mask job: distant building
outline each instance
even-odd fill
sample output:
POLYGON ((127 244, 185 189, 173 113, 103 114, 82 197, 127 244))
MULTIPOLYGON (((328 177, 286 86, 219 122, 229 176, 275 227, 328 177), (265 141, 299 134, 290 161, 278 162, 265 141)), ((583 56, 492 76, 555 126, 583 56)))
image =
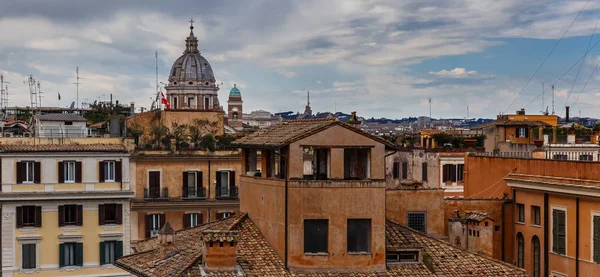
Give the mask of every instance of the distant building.
POLYGON ((267 111, 263 110, 252 111, 252 112, 248 114, 244 114, 242 120, 244 124, 250 127, 255 128, 260 128, 260 129, 269 127, 277 123, 283 119, 280 116, 274 115, 267 111))
POLYGON ((243 108, 242 110, 243 104, 242 97, 240 91, 234 83, 234 88, 232 88, 229 94, 228 105, 228 112, 227 125, 237 130, 241 130, 243 126, 243 108))
POLYGON ((34 125, 33 129, 36 137, 48 137, 65 138, 86 137, 91 135, 88 131, 87 124, 87 120, 83 117, 81 115, 69 113, 49 113, 51 114, 35 115, 34 118, 34 125))

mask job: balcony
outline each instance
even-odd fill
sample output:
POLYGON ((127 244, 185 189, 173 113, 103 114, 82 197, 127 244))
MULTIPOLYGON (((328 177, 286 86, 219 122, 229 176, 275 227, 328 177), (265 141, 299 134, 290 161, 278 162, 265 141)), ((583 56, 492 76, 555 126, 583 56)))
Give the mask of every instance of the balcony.
POLYGON ((158 189, 154 190, 155 189, 151 190, 150 188, 146 187, 145 189, 144 187, 144 200, 168 200, 169 197, 168 188, 163 188, 159 190, 158 189))
POLYGON ((217 186, 216 193, 216 199, 224 199, 222 200, 229 199, 238 199, 238 187, 236 186, 228 187, 228 189, 222 189, 221 187, 217 186))
POLYGON ((206 190, 203 186, 199 189, 198 189, 194 186, 183 186, 182 191, 182 199, 187 200, 203 200, 207 198, 206 194, 206 190))

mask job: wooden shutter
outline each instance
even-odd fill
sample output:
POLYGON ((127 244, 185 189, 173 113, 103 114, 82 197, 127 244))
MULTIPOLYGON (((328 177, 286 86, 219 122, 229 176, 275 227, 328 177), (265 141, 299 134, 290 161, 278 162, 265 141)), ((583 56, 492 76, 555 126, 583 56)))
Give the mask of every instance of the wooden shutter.
POLYGON ((16 211, 17 223, 16 222, 17 228, 22 228, 23 226, 23 208, 21 205, 20 207, 16 207, 16 211))
POLYGON ((98 169, 99 175, 99 182, 102 183, 105 181, 104 176, 104 163, 105 162, 101 161, 99 163, 99 171, 98 169))
POLYGON ((221 173, 222 172, 218 171, 216 173, 216 187, 215 194, 216 196, 220 196, 221 194, 221 173))
POLYGON ((407 179, 408 171, 408 166, 407 162, 402 162, 402 179, 405 180, 407 179))
POLYGON ((17 184, 22 184, 24 175, 23 164, 23 162, 17 162, 16 165, 16 180, 17 184))
POLYGON ((235 191, 235 186, 236 172, 234 171, 230 171, 229 174, 229 190, 231 196, 235 191))
POLYGON ((190 227, 191 223, 190 225, 190 214, 184 214, 183 217, 183 228, 187 228, 190 227))
POLYGON ((552 250, 553 252, 558 253, 559 244, 558 239, 558 215, 557 210, 553 210, 552 217, 552 250))
POLYGON ((145 230, 146 238, 150 238, 151 236, 151 216, 153 215, 147 214, 145 217, 145 230))
POLYGON ((34 162, 34 183, 39 184, 41 183, 41 163, 39 162, 34 162))
POLYGON ((64 183, 64 162, 60 161, 62 162, 58 162, 58 183, 64 183))
POLYGON ((119 258, 119 257, 123 256, 123 242, 121 241, 116 241, 115 255, 115 259, 119 258))
POLYGON ((62 205, 60 205, 59 207, 58 205, 59 222, 59 227, 65 226, 65 207, 62 205))
MULTIPOLYGON (((64 255, 64 244, 59 244, 59 267, 61 267, 61 268, 65 266, 64 255)), ((61 207, 63 206, 58 206, 61 207)))
POLYGON ((82 226, 83 224, 83 206, 81 205, 77 205, 76 218, 76 225, 78 226, 82 226))
POLYGON ((428 179, 428 164, 426 163, 422 163, 422 181, 427 181, 428 179))
POLYGON ((116 161, 115 164, 115 182, 121 182, 122 178, 122 162, 120 161, 116 161))
POLYGON ((99 225, 105 225, 105 205, 103 204, 99 204, 98 207, 98 211, 99 225))
POLYGON ((76 162, 75 165, 75 182, 77 183, 81 183, 82 181, 82 162, 76 162))
POLYGON ((75 246, 75 265, 78 266, 83 266, 83 243, 76 243, 75 246))
POLYGON ((203 214, 202 213, 198 213, 198 224, 200 225, 204 223, 203 216, 203 214))
POLYGON ((104 265, 106 263, 105 258, 105 242, 102 242, 102 240, 99 244, 99 248, 100 260, 99 258, 100 265, 104 265))
POLYGON ((596 264, 600 262, 600 216, 594 216, 593 219, 593 260, 596 264))
POLYGON ((160 220, 159 224, 160 222, 159 230, 165 225, 166 221, 166 215, 164 214, 160 214, 160 220))
POLYGON ((187 186, 188 182, 188 172, 184 171, 182 177, 182 197, 188 197, 188 190, 187 186))
POLYGON ((42 206, 35 206, 35 227, 42 227, 42 206))
POLYGON ((202 176, 203 176, 201 171, 197 171, 196 176, 197 180, 196 181, 196 188, 197 196, 203 196, 202 192, 203 188, 203 184, 202 183, 203 179, 202 176))
POLYGON ((115 220, 116 224, 122 224, 122 204, 116 204, 116 215, 115 220))
POLYGON ((529 128, 525 127, 522 129, 524 129, 525 137, 526 138, 530 137, 529 136, 529 128))
POLYGON ((558 249, 560 254, 566 254, 565 250, 566 248, 566 234, 565 225, 566 221, 565 216, 565 212, 561 210, 558 214, 558 220, 559 218, 558 225, 558 230, 559 238, 558 236, 559 242, 559 249, 558 249))
POLYGON ((393 179, 398 179, 399 177, 399 162, 393 162, 393 179))
POLYGON ((457 178, 456 180, 457 175, 456 177, 457 168, 456 165, 449 165, 449 171, 450 177, 450 181, 455 182, 456 182, 457 178))

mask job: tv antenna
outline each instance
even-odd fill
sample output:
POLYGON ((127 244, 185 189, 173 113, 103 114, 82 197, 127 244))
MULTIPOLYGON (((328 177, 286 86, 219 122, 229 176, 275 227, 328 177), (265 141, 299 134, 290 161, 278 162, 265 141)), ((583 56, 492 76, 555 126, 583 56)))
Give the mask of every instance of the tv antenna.
POLYGON ((77 65, 76 70, 76 82, 74 83, 72 83, 76 85, 76 108, 79 109, 79 85, 82 84, 78 81, 82 79, 84 79, 79 77, 79 69, 77 65))
POLYGON ((4 81, 4 78, 2 74, 0 74, 0 108, 1 106, 3 112, 6 113, 6 111, 8 104, 8 85, 5 84, 10 84, 10 82, 4 81))
POLYGON ((555 108, 554 97, 555 93, 554 90, 555 88, 554 83, 551 87, 552 91, 552 115, 555 115, 555 108))
POLYGON ((432 110, 432 98, 428 98, 429 108, 429 117, 431 121, 432 114, 431 116, 432 110))
POLYGON ((37 80, 32 76, 34 75, 29 75, 29 77, 23 82, 27 84, 28 84, 29 89, 30 93, 30 101, 31 105, 30 107, 32 111, 36 110, 38 106, 37 97, 39 86, 39 81, 35 81, 37 80))

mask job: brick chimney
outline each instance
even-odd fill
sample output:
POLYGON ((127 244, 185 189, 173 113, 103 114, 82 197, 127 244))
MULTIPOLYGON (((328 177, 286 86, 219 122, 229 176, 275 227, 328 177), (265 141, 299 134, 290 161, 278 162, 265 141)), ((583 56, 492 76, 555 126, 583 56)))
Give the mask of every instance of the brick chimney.
POLYGON ((352 111, 350 119, 346 123, 358 129, 360 129, 361 123, 362 121, 359 120, 356 114, 356 111, 352 111))
POLYGON ((172 227, 171 227, 169 222, 166 222, 161 229, 160 228, 158 239, 159 237, 160 245, 160 255, 165 259, 175 253, 174 251, 176 247, 175 248, 174 242, 175 244, 175 232, 172 227))
POLYGON ((238 231, 217 231, 205 230, 202 235, 203 245, 202 267, 206 270, 216 270, 221 271, 236 270, 237 262, 237 247, 239 235, 238 236, 238 231))

